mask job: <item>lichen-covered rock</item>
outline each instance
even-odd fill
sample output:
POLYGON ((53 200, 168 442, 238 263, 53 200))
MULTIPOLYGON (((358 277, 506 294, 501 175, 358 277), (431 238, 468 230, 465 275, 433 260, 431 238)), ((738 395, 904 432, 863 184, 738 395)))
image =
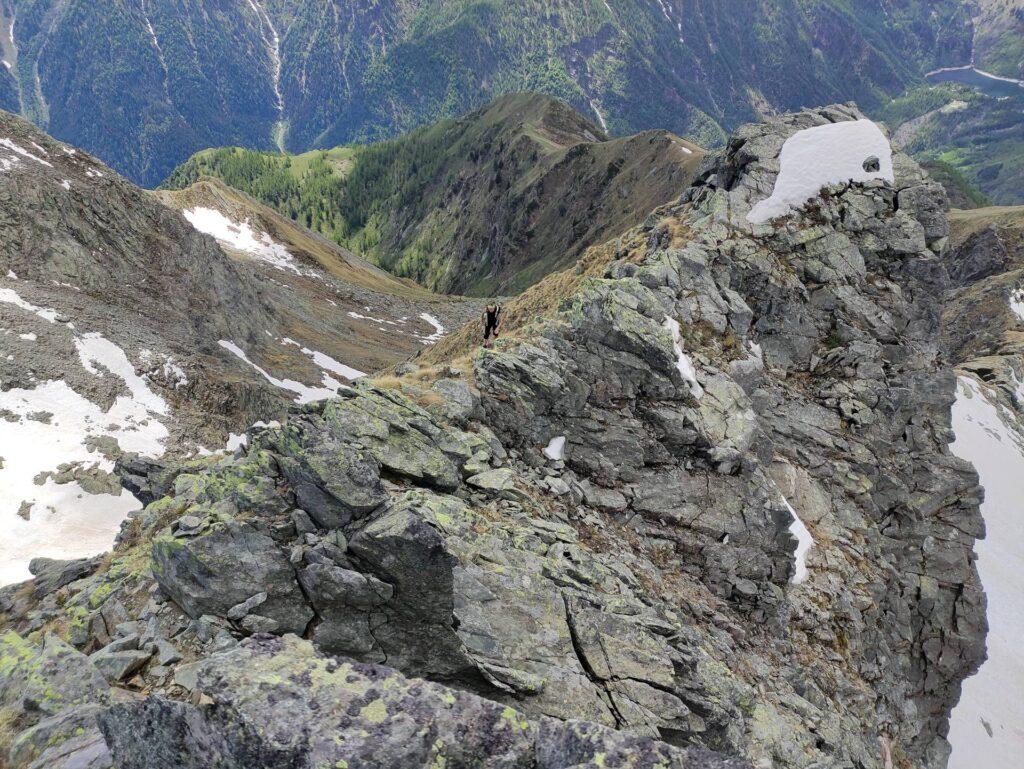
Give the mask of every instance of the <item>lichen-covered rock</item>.
POLYGON ((103 717, 103 728, 119 769, 189 769, 209 766, 211 755, 223 769, 256 767, 388 767, 392 769, 479 768, 566 769, 573 767, 628 767, 632 769, 742 769, 750 764, 705 751, 678 749, 656 741, 580 721, 532 720, 513 708, 437 684, 408 678, 392 669, 316 656, 310 644, 291 637, 278 640, 254 639, 229 652, 210 657, 199 674, 197 689, 209 704, 196 707, 156 699, 116 706, 103 717))
POLYGON ((31 643, 12 631, 0 636, 0 715, 3 719, 5 732, 14 735, 8 747, 0 741, 0 750, 9 749, 6 759, 0 752, 0 765, 16 769, 107 769, 111 765, 106 743, 99 732, 98 717, 111 700, 109 687, 101 674, 88 658, 53 635, 47 635, 41 644, 31 643))
POLYGON ((225 520, 211 520, 207 529, 197 536, 183 538, 167 531, 153 542, 153 571, 158 583, 190 616, 196 618, 209 614, 226 617, 231 608, 262 592, 267 594, 267 599, 259 608, 260 614, 275 621, 281 632, 304 632, 314 614, 305 602, 294 568, 273 540, 248 523, 229 518, 225 520))

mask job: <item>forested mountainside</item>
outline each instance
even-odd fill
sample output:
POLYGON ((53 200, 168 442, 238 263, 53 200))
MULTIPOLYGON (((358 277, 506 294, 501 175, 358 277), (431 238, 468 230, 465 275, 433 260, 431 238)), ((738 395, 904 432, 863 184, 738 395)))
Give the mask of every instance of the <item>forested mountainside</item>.
POLYGON ((59 138, 87 148, 137 182, 155 186, 191 154, 206 147, 231 145, 298 151, 387 138, 426 123, 460 114, 501 94, 529 90, 560 97, 618 136, 657 127, 688 137, 703 146, 720 146, 726 131, 762 112, 853 98, 869 109, 918 82, 926 70, 970 61, 973 26, 964 0, 747 0, 726 3, 703 0, 354 0, 126 0, 117 4, 83 0, 1 0, 0 106, 29 117, 59 138))
POLYGON ((1000 76, 1017 79, 1024 79, 1024 0, 977 0, 974 7, 976 13, 975 22, 976 31, 972 63, 982 69, 1000 76))
POLYGON ((525 94, 502 98, 456 121, 444 121, 390 141, 293 157, 233 148, 201 152, 175 171, 164 186, 177 189, 213 175, 389 270, 438 291, 486 296, 515 293, 552 271, 574 263, 585 248, 622 232, 655 208, 681 194, 704 155, 702 149, 664 131, 650 131, 626 138, 607 140, 598 127, 562 103, 546 96, 525 94))

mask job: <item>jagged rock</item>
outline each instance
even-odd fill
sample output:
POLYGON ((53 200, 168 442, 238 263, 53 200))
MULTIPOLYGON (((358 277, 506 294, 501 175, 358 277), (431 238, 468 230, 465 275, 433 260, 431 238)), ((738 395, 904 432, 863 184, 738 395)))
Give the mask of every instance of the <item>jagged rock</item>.
POLYGON ((317 657, 309 643, 288 636, 281 640, 250 640, 232 652, 211 657, 200 670, 197 687, 211 704, 197 707, 151 698, 142 702, 115 706, 103 718, 102 727, 120 769, 188 769, 208 766, 212 754, 225 769, 274 765, 313 769, 317 767, 387 766, 396 769, 494 767, 553 769, 587 766, 673 767, 679 769, 742 769, 750 764, 701 750, 682 750, 653 740, 583 722, 532 721, 515 709, 436 684, 408 679, 392 669, 317 657))
POLYGON ((250 613, 254 609, 267 601, 268 596, 266 592, 261 592, 254 595, 242 602, 230 608, 226 615, 229 620, 238 620, 250 613))
POLYGON ((301 450, 283 451, 279 464, 283 472, 295 489, 297 501, 305 512, 320 526, 327 529, 335 529, 371 511, 383 503, 386 497, 380 478, 380 469, 376 459, 365 452, 355 450, 348 444, 333 440, 325 433, 299 430, 292 424, 280 433, 280 439, 275 438, 275 444, 278 449, 288 441, 302 441, 301 450))
POLYGON ((12 769, 113 769, 113 764, 106 741, 99 727, 99 718, 106 710, 99 705, 92 704, 70 709, 59 714, 43 720, 18 735, 12 743, 8 762, 4 765, 12 769))
POLYGON ((514 472, 507 468, 500 468, 486 471, 475 475, 467 479, 467 483, 482 490, 492 492, 506 492, 511 491, 515 488, 514 483, 516 477, 514 472))
POLYGON ((5 765, 15 769, 106 769, 111 766, 106 744, 99 733, 98 718, 110 701, 110 691, 103 677, 89 659, 53 635, 48 635, 39 646, 29 642, 11 631, 0 636, 0 710, 4 715, 5 728, 13 737, 5 765))
POLYGON ((91 703, 105 703, 108 699, 108 687, 102 676, 88 658, 53 635, 47 635, 41 645, 32 644, 13 632, 6 632, 0 640, 0 706, 24 709, 28 726, 42 718, 58 714, 68 709, 91 703))
POLYGON ((353 655, 366 655, 376 648, 372 627, 376 621, 374 616, 392 597, 394 590, 392 586, 368 575, 334 566, 314 563, 299 572, 299 581, 321 620, 314 632, 314 641, 317 647, 331 653, 353 655))
POLYGON ((115 683, 126 679, 145 665, 152 656, 152 652, 133 649, 112 649, 108 646, 92 654, 90 660, 109 682, 115 683))
POLYGON ((457 424, 465 425, 468 419, 477 415, 480 403, 478 394, 474 392, 466 382, 460 379, 443 378, 436 381, 429 388, 443 398, 439 408, 445 417, 457 424))
POLYGON ((260 593, 266 593, 267 599, 259 607, 261 614, 277 622, 282 632, 303 632, 314 614, 305 602, 292 566, 273 540, 246 523, 230 519, 212 522, 203 534, 184 541, 169 535, 158 536, 153 545, 153 574, 164 591, 194 619, 206 614, 225 617, 233 607, 260 593))
POLYGON ((69 561, 64 561, 45 558, 34 558, 29 565, 29 571, 34 575, 33 586, 33 593, 36 598, 41 598, 54 592, 62 587, 95 571, 100 562, 100 557, 96 557, 69 561))
MULTIPOLYGON (((679 203, 664 208, 616 246, 619 257, 526 328, 475 355, 465 383, 479 408, 420 407, 400 390, 359 383, 333 401, 297 408, 284 426, 261 429, 237 455, 177 476, 174 496, 153 502, 127 530, 125 543, 153 538, 153 575, 170 598, 157 617, 187 614, 195 620, 180 632, 201 661, 158 676, 191 690, 195 707, 153 700, 111 714, 107 734, 132 762, 164 758, 207 751, 243 766, 255 754, 295 763, 321 731, 296 728, 323 677, 302 678, 303 694, 282 696, 281 679, 310 670, 278 641, 259 636, 239 647, 230 631, 308 633, 313 646, 458 687, 514 709, 539 730, 562 730, 552 743, 527 741, 527 750, 574 745, 576 763, 599 762, 587 735, 603 742, 607 725, 678 743, 711 745, 780 769, 816 766, 884 766, 881 744, 909 769, 942 764, 946 719, 962 681, 983 659, 984 601, 972 560, 973 539, 982 531, 976 475, 948 452, 953 381, 940 356, 939 300, 946 288, 942 195, 910 160, 894 156, 894 179, 828 185, 770 222, 751 222, 746 215, 773 192, 782 147, 795 132, 862 117, 851 105, 838 105, 741 128, 679 203), (551 465, 541 451, 557 435, 568 439, 563 465, 551 465), (186 515, 200 520, 188 537, 175 537, 166 523, 186 515), (258 687, 236 678, 255 666, 273 669, 258 687), (202 673, 217 659, 233 659, 232 672, 202 673), (601 726, 570 728, 544 719, 583 719, 601 726), (295 708, 269 727, 263 700, 268 708, 295 708), (265 699, 235 699, 234 682, 265 699), (813 544, 798 553, 800 522, 813 544)), ((128 619, 130 577, 115 571, 119 589, 88 615, 105 631, 128 619)), ((367 728, 381 754, 352 754, 390 761, 393 735, 367 728)), ((356 738, 316 748, 330 761, 365 744, 356 738)), ((320 707, 359 726, 366 700, 348 710, 320 707)), ((37 628, 64 609, 50 605, 24 620, 37 628)), ((459 733, 468 746, 483 737, 472 724, 459 733)), ((87 594, 74 582, 67 598, 80 607, 87 594)))

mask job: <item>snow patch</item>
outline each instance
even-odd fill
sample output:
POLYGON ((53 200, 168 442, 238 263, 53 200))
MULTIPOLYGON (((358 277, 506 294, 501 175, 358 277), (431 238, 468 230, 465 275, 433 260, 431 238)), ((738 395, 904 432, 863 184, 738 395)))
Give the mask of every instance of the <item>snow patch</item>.
POLYGON ((247 354, 232 342, 225 340, 219 340, 219 345, 230 352, 258 372, 270 383, 276 387, 296 394, 294 401, 298 404, 304 404, 333 397, 345 386, 327 374, 323 375, 323 387, 311 387, 295 380, 276 378, 248 358, 247 354))
POLYGON ((51 163, 24 149, 14 142, 9 139, 4 137, 0 137, 0 146, 4 147, 13 152, 23 157, 34 161, 49 168, 53 168, 51 163))
POLYGON ((121 378, 130 395, 122 395, 105 411, 61 380, 46 381, 31 389, 17 388, 0 393, 0 408, 16 416, 15 421, 0 420, 0 455, 4 459, 0 472, 0 522, 6 535, 0 539, 0 585, 28 579, 28 561, 39 556, 66 559, 86 557, 108 549, 123 518, 140 504, 129 492, 88 494, 77 481, 58 484, 51 476, 37 484, 36 480, 68 463, 80 463, 109 473, 114 463, 87 446, 91 438, 114 438, 122 450, 155 457, 163 453, 168 430, 155 414, 167 414, 167 406, 135 372, 122 349, 95 333, 74 340, 81 364, 98 378, 110 375, 121 378))
POLYGON ((351 381, 367 376, 367 374, 358 370, 341 363, 324 353, 302 346, 294 340, 289 338, 284 338, 282 342, 293 346, 300 347, 302 353, 310 357, 319 368, 338 374, 351 381))
POLYGON ((247 220, 241 223, 235 223, 218 210, 202 207, 192 209, 183 211, 183 215, 198 231, 213 237, 222 244, 255 257, 278 269, 301 275, 303 273, 286 247, 272 240, 268 234, 262 233, 258 239, 247 220))
MULTIPOLYGON (((162 415, 169 414, 169 407, 165 400, 150 389, 146 380, 137 374, 134 367, 121 348, 98 333, 91 333, 75 338, 74 342, 82 367, 99 378, 105 374, 97 366, 122 379, 130 393, 132 403, 143 410, 162 415)), ((158 444, 143 453, 158 451, 162 447, 158 444)), ((166 437, 167 431, 163 428, 161 437, 166 437)))
POLYGON ((666 317, 663 327, 668 330, 672 338, 673 346, 676 357, 676 367, 680 375, 688 385, 692 395, 696 398, 700 398, 703 394, 703 390, 696 377, 696 370, 689 356, 683 351, 680 324, 674 318, 666 317))
MULTIPOLYGON (((24 300, 12 289, 2 288, 0 291, 0 302, 11 304, 33 313, 50 323, 56 323, 58 312, 52 309, 39 307, 24 300)), ((9 273, 9 277, 14 273, 9 273)))
POLYGON ((988 658, 976 675, 964 681, 960 700, 952 713, 948 738, 953 748, 949 769, 971 769, 981 764, 994 769, 1017 767, 1024 752, 1024 702, 1019 693, 1024 690, 1024 658, 1020 653, 1020 639, 1024 637, 1024 508, 1020 480, 1024 475, 1024 428, 1009 411, 997 407, 976 380, 960 376, 951 418, 956 440, 949 447, 954 454, 974 464, 985 492, 981 509, 987 532, 986 538, 976 541, 977 565, 988 601, 988 658))
POLYGON ((788 530, 798 542, 794 556, 795 572, 791 580, 791 584, 799 584, 805 581, 809 574, 806 563, 807 555, 813 545, 813 539, 809 531, 787 499, 783 496, 783 501, 793 520, 788 530))
POLYGON ((544 450, 544 454, 552 461, 560 461, 564 459, 564 451, 566 439, 565 436, 558 436, 552 438, 544 450))
POLYGON ((1009 301, 1010 307, 1020 321, 1024 322, 1024 289, 1016 289, 1011 295, 1009 301))
POLYGON ((437 318, 426 312, 419 314, 419 318, 430 324, 434 329, 434 333, 424 336, 419 337, 422 342, 427 345, 433 344, 440 340, 445 335, 445 328, 437 318))
POLYGON ((870 120, 862 119, 818 126, 802 130, 787 139, 779 157, 780 170, 771 196, 755 205, 747 216, 748 222, 762 223, 789 213, 793 208, 818 195, 823 187, 850 181, 865 182, 876 179, 894 183, 894 177, 891 145, 879 127, 870 120), (870 158, 878 159, 878 170, 866 170, 870 158))

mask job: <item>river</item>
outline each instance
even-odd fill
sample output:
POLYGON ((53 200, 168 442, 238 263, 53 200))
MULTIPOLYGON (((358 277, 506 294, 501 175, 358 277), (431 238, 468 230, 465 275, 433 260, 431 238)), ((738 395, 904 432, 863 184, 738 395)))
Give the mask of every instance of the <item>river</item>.
POLYGON ((1024 85, 1021 81, 995 76, 970 66, 965 67, 940 69, 929 73, 925 76, 931 83, 950 82, 963 83, 977 88, 987 95, 996 98, 1019 96, 1024 96, 1024 85))

